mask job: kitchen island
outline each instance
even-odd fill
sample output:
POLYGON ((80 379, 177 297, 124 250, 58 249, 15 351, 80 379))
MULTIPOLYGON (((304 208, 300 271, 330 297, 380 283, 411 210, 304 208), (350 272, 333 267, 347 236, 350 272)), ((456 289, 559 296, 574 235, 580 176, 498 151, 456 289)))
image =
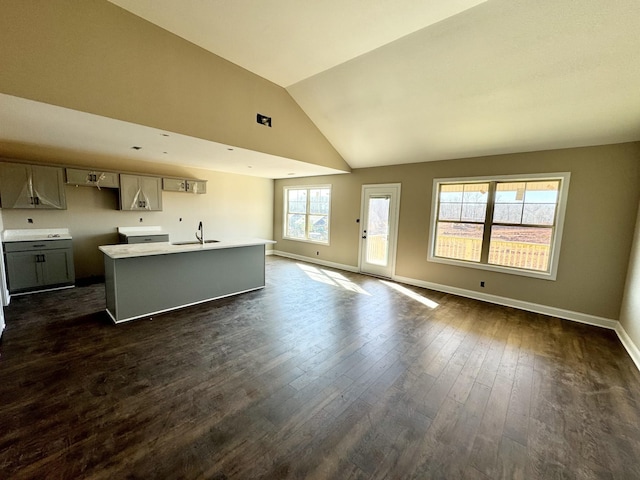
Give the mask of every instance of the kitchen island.
POLYGON ((126 244, 99 246, 104 255, 105 272, 106 310, 116 324, 224 297, 264 288, 265 284, 265 246, 275 241, 259 239, 235 239, 201 244, 192 242, 174 244, 167 242, 140 244, 126 244))

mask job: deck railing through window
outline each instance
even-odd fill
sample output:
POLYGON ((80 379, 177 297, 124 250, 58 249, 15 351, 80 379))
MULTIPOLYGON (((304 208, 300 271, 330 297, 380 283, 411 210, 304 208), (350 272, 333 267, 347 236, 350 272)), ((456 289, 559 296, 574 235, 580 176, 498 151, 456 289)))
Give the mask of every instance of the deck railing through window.
MULTIPOLYGON (((544 271, 548 270, 550 251, 550 245, 522 242, 499 241, 493 240, 491 244, 489 255, 489 264, 544 271)), ((439 236, 436 243, 436 256, 466 260, 481 257, 482 240, 473 238, 449 236, 439 236)))
POLYGON ((388 243, 388 234, 379 234, 377 235, 369 235, 367 239, 367 262, 382 265, 387 265, 388 243))

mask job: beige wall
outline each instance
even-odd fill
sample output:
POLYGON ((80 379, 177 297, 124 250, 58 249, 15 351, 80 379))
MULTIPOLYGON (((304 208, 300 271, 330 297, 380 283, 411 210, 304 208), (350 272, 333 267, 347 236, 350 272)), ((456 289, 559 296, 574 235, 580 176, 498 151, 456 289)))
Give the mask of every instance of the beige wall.
MULTIPOLYGON (((68 209, 60 211, 44 210, 37 211, 4 209, 0 210, 4 229, 42 228, 69 228, 73 238, 75 267, 77 279, 104 275, 102 254, 98 250, 98 245, 118 243, 116 230, 118 226, 160 226, 169 232, 171 241, 193 240, 199 221, 203 221, 206 239, 215 239, 245 237, 272 238, 273 198, 273 180, 196 169, 174 168, 170 166, 138 163, 134 166, 113 160, 109 166, 137 173, 147 173, 159 175, 175 175, 207 180, 207 193, 201 195, 173 192, 163 192, 163 212, 130 212, 118 210, 118 190, 86 187, 65 186, 68 209), (28 223, 29 218, 33 219, 33 224, 28 223)), ((97 166, 95 161, 76 162, 76 165, 97 166)))
POLYGON ((0 92, 7 94, 227 144, 347 171, 349 167, 326 139, 284 89, 150 23, 104 0, 0 0, 0 92), (257 112, 273 117, 273 127, 268 129, 255 123, 257 112))
POLYGON ((275 181, 274 238, 277 242, 276 250, 351 266, 358 266, 359 229, 356 221, 360 214, 360 197, 362 184, 402 183, 396 275, 433 283, 475 291, 612 319, 618 319, 631 247, 640 189, 640 142, 615 145, 496 156, 355 170, 351 174, 275 181), (571 180, 557 281, 545 280, 428 262, 427 250, 433 178, 554 172, 571 171, 571 180), (282 201, 283 185, 332 184, 331 245, 326 247, 282 239, 283 206, 282 201), (486 282, 486 288, 478 287, 481 280, 486 282))
POLYGON ((621 309, 620 317, 620 321, 623 327, 635 345, 640 349, 640 205, 638 215, 627 277, 624 296, 621 309))

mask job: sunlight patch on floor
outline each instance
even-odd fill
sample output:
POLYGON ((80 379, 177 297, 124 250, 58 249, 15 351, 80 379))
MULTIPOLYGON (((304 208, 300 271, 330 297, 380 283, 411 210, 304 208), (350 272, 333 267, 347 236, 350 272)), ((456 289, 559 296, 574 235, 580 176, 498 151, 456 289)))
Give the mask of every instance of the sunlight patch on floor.
POLYGON ((415 300, 429 308, 433 309, 438 308, 439 304, 409 289, 400 285, 384 280, 380 280, 383 284, 393 289, 402 294, 415 300))
POLYGON ((297 263, 297 266, 306 273, 309 278, 315 281, 343 288, 349 291, 361 294, 370 295, 369 293, 356 284, 351 281, 343 275, 337 272, 321 269, 311 266, 297 263))

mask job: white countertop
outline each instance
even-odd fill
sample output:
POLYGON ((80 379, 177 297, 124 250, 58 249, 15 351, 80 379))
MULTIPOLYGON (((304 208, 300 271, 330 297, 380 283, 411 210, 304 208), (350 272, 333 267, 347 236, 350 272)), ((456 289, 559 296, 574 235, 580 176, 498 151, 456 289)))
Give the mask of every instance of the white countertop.
POLYGON ((117 227, 118 233, 129 237, 134 236, 141 236, 156 235, 165 234, 165 233, 160 226, 136 226, 132 227, 117 227))
POLYGON ((124 244, 100 246, 99 250, 109 257, 115 259, 171 254, 208 250, 223 249, 247 246, 273 244, 277 243, 275 241, 255 238, 244 238, 240 239, 230 239, 222 240, 216 243, 194 244, 180 245, 167 242, 163 242, 136 244, 124 244))
POLYGON ((51 228, 49 229, 24 229, 4 230, 2 233, 2 238, 3 242, 41 241, 46 240, 70 240, 72 237, 67 228, 51 228))

